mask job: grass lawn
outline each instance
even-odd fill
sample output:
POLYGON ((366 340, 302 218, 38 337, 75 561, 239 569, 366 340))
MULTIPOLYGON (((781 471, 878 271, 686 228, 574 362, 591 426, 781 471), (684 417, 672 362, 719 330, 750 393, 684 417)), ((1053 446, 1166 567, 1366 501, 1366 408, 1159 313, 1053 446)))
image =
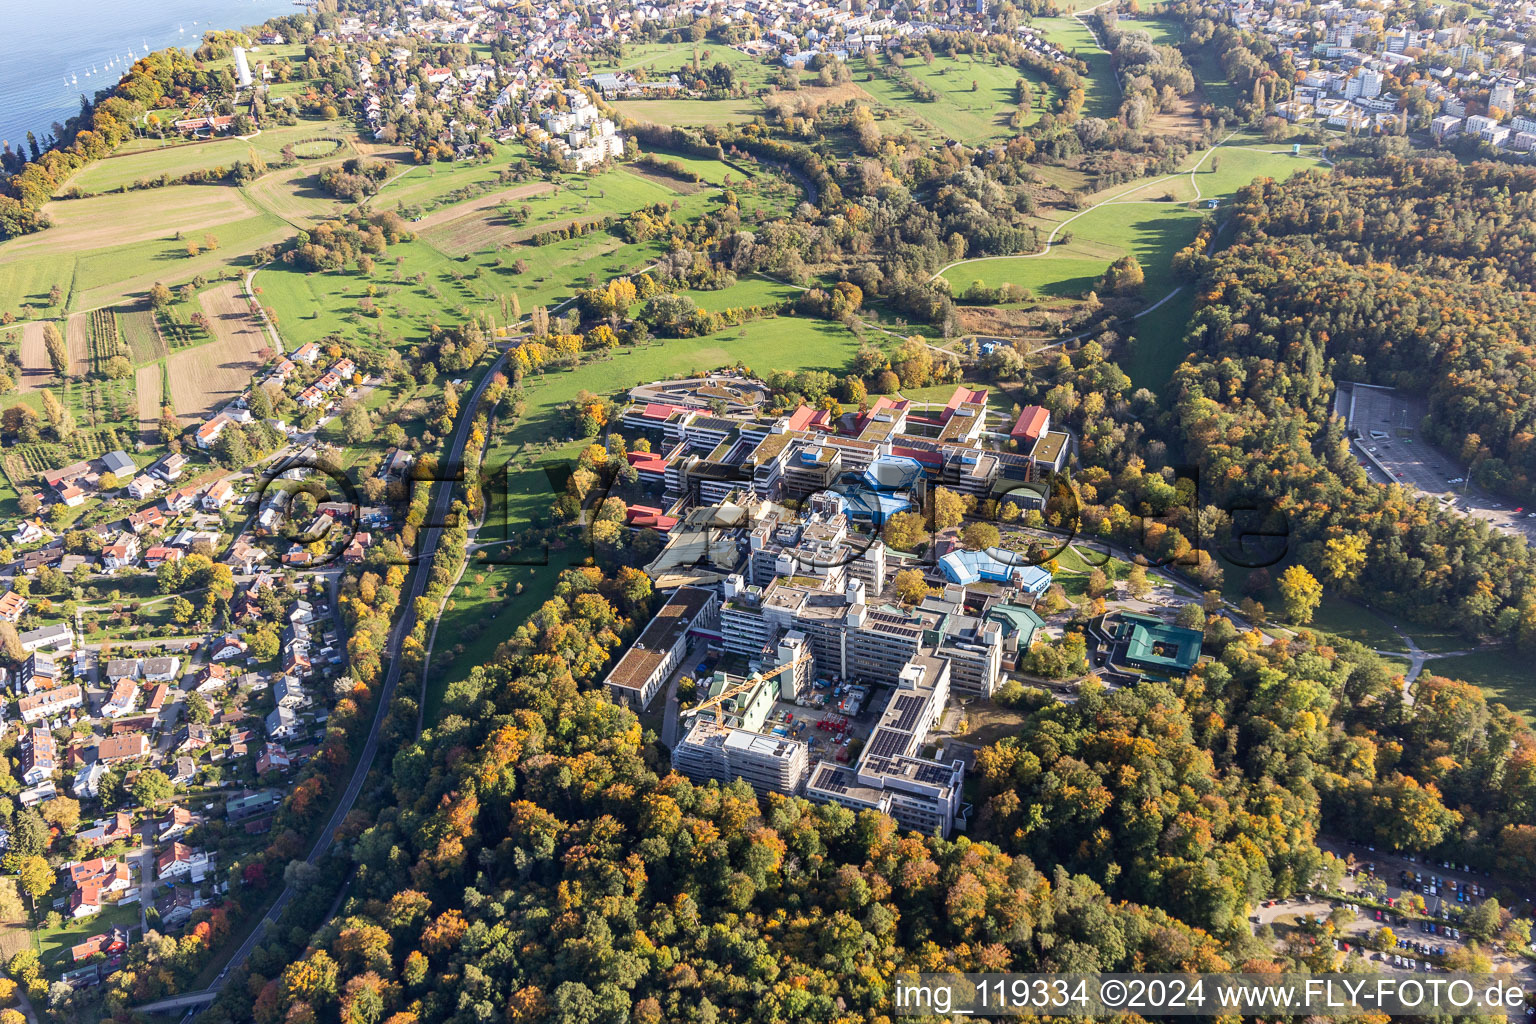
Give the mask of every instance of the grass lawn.
POLYGON ((1075 18, 1068 16, 1034 18, 1029 24, 1069 55, 1083 60, 1089 65, 1089 72, 1084 78, 1085 101, 1082 115, 1106 118, 1117 115, 1121 97, 1108 54, 1099 45, 1091 31, 1075 18))
MULTIPOLYGON (((345 121, 301 120, 298 124, 264 129, 257 135, 248 139, 229 137, 201 142, 184 142, 179 139, 139 139, 127 143, 111 156, 87 166, 65 184, 93 194, 133 185, 137 181, 157 178, 166 174, 177 177, 199 170, 230 166, 238 161, 248 161, 254 153, 269 162, 278 161, 284 146, 319 136, 327 136, 348 140, 354 137, 355 129, 345 121)), ((350 143, 344 149, 351 152, 350 143)))
POLYGON ((48 304, 50 289, 56 284, 67 297, 70 290, 76 259, 74 255, 44 252, 35 254, 25 259, 7 260, 5 253, 5 245, 0 242, 0 309, 19 314, 21 305, 28 305, 39 311, 48 304))
POLYGON ((67 921, 55 930, 44 927, 33 930, 36 944, 44 970, 52 978, 69 968, 69 950, 90 936, 105 932, 115 925, 137 928, 140 918, 138 903, 105 907, 98 915, 78 921, 67 921))
POLYGON ((754 276, 738 280, 736 284, 726 289, 703 291, 690 290, 684 293, 695 301, 700 308, 711 311, 718 311, 733 307, 760 306, 772 305, 792 300, 800 295, 801 291, 796 287, 766 278, 754 276))
POLYGON ((559 573, 585 552, 580 548, 549 552, 547 562, 543 562, 544 552, 512 551, 501 545, 484 552, 491 561, 532 561, 544 564, 489 564, 477 560, 480 552, 475 552, 458 587, 453 592, 439 626, 424 701, 425 722, 436 720, 449 684, 466 678, 475 666, 488 664, 499 646, 550 596, 559 573), (523 585, 521 593, 515 592, 518 584, 523 585))
POLYGON ((1136 321, 1127 347, 1115 359, 1137 387, 1144 387, 1160 393, 1184 357, 1184 335, 1194 311, 1195 300, 1193 290, 1188 287, 1156 311, 1136 321))
POLYGON ((1480 650, 1458 657, 1432 660, 1426 663, 1424 672, 1473 683, 1483 689, 1489 700, 1502 703, 1525 718, 1527 722, 1536 722, 1536 682, 1533 678, 1529 656, 1520 654, 1512 648, 1501 647, 1480 650))
POLYGON ((748 164, 734 165, 717 160, 686 155, 662 148, 644 145, 641 151, 651 153, 665 161, 678 164, 701 177, 704 183, 720 186, 740 187, 744 181, 758 181, 769 180, 757 169, 748 164))
POLYGON ((1199 90, 1207 102, 1217 107, 1235 108, 1238 98, 1236 90, 1229 82, 1214 48, 1208 44, 1204 46, 1187 45, 1181 48, 1186 60, 1199 83, 1199 90))
POLYGON ((738 78, 754 89, 767 85, 775 69, 760 60, 731 47, 712 43, 645 43, 625 45, 622 57, 616 60, 593 59, 590 63, 592 71, 636 71, 644 67, 649 81, 665 81, 670 74, 691 70, 697 50, 699 66, 706 69, 718 63, 728 64, 735 70, 738 78))
MULTIPOLYGON (((939 137, 971 144, 1011 134, 1008 122, 1017 106, 1015 82, 1022 77, 1030 81, 1034 97, 1049 96, 1049 87, 1037 77, 984 55, 960 54, 954 57, 938 56, 930 65, 919 59, 906 59, 902 70, 933 90, 939 98, 931 103, 919 101, 903 83, 871 75, 866 59, 856 59, 850 64, 856 84, 878 102, 939 137)), ((1041 111, 1037 99, 1032 99, 1029 123, 1037 120, 1041 111)))
POLYGON ((472 161, 418 165, 402 164, 392 174, 397 176, 373 198, 372 205, 377 209, 394 208, 399 204, 429 209, 438 204, 449 194, 470 186, 496 182, 498 176, 514 157, 528 155, 522 147, 497 145, 494 156, 486 161, 472 161))
POLYGON ((722 100, 664 98, 615 101, 612 105, 620 114, 637 122, 671 126, 701 126, 751 122, 763 113, 761 102, 754 98, 720 99, 722 100))

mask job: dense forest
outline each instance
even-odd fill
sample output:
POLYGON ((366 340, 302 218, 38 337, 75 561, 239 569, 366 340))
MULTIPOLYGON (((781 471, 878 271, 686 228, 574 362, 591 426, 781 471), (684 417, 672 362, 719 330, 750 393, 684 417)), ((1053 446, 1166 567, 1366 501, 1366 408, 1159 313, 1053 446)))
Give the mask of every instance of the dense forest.
POLYGON ((889 819, 779 796, 760 801, 745 784, 697 786, 670 771, 654 737, 595 684, 655 600, 641 572, 565 570, 552 597, 484 666, 450 688, 439 722, 395 755, 384 811, 349 836, 354 875, 337 915, 315 933, 290 932, 253 961, 254 977, 211 1011, 211 1020, 300 1021, 845 1021, 886 1019, 891 973, 904 967, 975 970, 1200 970, 1298 961, 1251 936, 1243 911, 1256 898, 1290 892, 1340 869, 1314 842, 1320 828, 1405 849, 1433 849, 1535 879, 1536 740, 1514 717, 1466 685, 1427 677, 1414 706, 1403 703, 1395 675, 1368 650, 1322 647, 1308 633, 1285 645, 1217 630, 1211 646, 1218 658, 1185 680, 1109 694, 1091 687, 1074 707, 1025 694, 1023 732, 980 755, 983 810, 971 836, 947 840, 900 833, 889 819))
POLYGON ((1471 635, 1499 635, 1536 644, 1536 566, 1526 542, 1400 489, 1371 483, 1348 446, 1343 423, 1331 413, 1335 386, 1344 380, 1427 390, 1430 411, 1422 429, 1444 449, 1471 462, 1474 480, 1528 502, 1536 495, 1536 324, 1530 300, 1536 267, 1529 231, 1536 171, 1499 164, 1459 165, 1451 160, 1384 158, 1296 176, 1284 184, 1262 180, 1239 193, 1229 213, 1239 232, 1233 245, 1208 255, 1214 221, 1177 260, 1182 269, 1198 278, 1199 308, 1186 338, 1191 351, 1174 380, 1176 432, 1218 503, 1240 494, 1267 496, 1287 515, 1305 561, 1347 593, 1365 594, 1412 619, 1450 619, 1471 635), (1364 548, 1344 553, 1345 533, 1367 537, 1364 548))

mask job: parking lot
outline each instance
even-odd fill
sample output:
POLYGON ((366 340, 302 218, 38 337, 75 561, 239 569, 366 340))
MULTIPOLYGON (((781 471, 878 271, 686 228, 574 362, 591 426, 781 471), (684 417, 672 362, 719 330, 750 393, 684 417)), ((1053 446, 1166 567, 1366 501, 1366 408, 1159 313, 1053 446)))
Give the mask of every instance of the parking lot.
POLYGON ((1419 437, 1418 425, 1428 410, 1424 398, 1391 389, 1353 385, 1349 392, 1341 391, 1338 405, 1351 427, 1352 449, 1373 480, 1383 483, 1395 483, 1441 501, 1445 506, 1487 521, 1495 527, 1536 539, 1536 509, 1515 506, 1466 482, 1467 468, 1419 437))
MULTIPOLYGON (((1281 900, 1265 900, 1251 919, 1256 928, 1268 925, 1305 928, 1342 907, 1351 912, 1333 933, 1340 953, 1357 952, 1379 968, 1392 972, 1426 973, 1443 971, 1444 958, 1464 948, 1470 940, 1462 921, 1472 907, 1496 892, 1506 908, 1528 915, 1530 904, 1501 880, 1484 873, 1413 856, 1382 851, 1363 845, 1320 840, 1318 846, 1347 861, 1349 867, 1341 885, 1343 896, 1304 895, 1281 900), (1391 949, 1378 952, 1370 940, 1383 926, 1392 928, 1396 941, 1391 949), (1416 900, 1423 899, 1423 912, 1418 912, 1416 900), (1379 909, 1366 903, 1387 904, 1379 909)), ((1529 990, 1536 989, 1536 966, 1522 957, 1498 950, 1496 944, 1481 946, 1482 953, 1489 956, 1496 971, 1509 971, 1529 990)), ((1527 1019, 1524 1010, 1511 1014, 1511 1019, 1527 1019)))

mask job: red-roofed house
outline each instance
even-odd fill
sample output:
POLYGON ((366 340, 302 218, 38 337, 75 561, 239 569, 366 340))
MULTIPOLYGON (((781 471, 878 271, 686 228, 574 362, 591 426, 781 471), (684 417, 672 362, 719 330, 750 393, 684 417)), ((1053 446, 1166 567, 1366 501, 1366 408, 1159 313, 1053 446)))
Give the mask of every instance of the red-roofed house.
POLYGON ((149 548, 145 553, 145 562, 147 567, 155 568, 167 561, 176 561, 182 558, 184 554, 182 549, 166 545, 156 545, 149 548))
POLYGON ((1026 443, 1033 444, 1050 429, 1050 413, 1042 407, 1031 405, 1023 408, 1017 421, 1010 432, 1010 436, 1019 441, 1021 445, 1026 443))
POLYGON ((213 446, 226 427, 233 422, 228 416, 220 414, 199 427, 195 436, 196 443, 199 448, 208 449, 213 446))
POLYGON ((16 623, 26 611, 29 605, 29 599, 13 590, 0 597, 0 621, 16 623))

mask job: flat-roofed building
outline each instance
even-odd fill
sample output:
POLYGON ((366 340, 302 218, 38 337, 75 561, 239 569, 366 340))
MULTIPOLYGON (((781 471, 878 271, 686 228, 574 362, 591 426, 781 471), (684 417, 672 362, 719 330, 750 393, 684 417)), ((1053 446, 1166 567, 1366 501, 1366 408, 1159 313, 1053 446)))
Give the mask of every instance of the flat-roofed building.
POLYGON ((690 646, 689 631, 697 626, 714 630, 719 624, 720 596, 713 591, 691 586, 680 587, 656 614, 629 650, 619 660, 604 681, 615 701, 624 702, 639 710, 647 708, 665 682, 684 659, 690 646))
POLYGON ((928 834, 946 835, 953 829, 963 807, 964 763, 958 760, 946 763, 915 756, 929 731, 938 720, 948 696, 950 665, 946 659, 924 653, 914 658, 902 672, 896 689, 856 764, 850 767, 824 761, 811 768, 804 795, 813 802, 836 803, 854 810, 873 809, 890 815, 904 828, 928 834))
POLYGON ((712 779, 727 783, 738 777, 748 782, 759 795, 775 792, 787 794, 797 794, 803 785, 809 766, 808 748, 803 741, 725 726, 700 715, 674 750, 672 760, 673 768, 700 784, 712 779))

